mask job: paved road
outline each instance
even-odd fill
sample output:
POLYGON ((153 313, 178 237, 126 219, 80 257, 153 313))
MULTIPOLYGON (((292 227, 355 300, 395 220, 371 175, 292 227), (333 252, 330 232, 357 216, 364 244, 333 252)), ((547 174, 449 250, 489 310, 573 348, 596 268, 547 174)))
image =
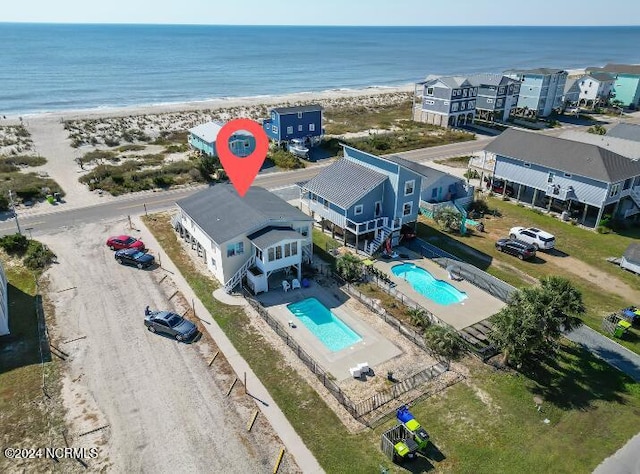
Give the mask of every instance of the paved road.
POLYGON ((624 447, 619 450, 613 455, 605 460, 594 470, 593 474, 640 474, 640 434, 638 434, 627 442, 624 447))
POLYGON ((607 337, 601 334, 585 325, 583 325, 567 334, 566 337, 576 343, 581 345, 590 352, 631 377, 635 380, 640 382, 640 355, 634 353, 607 337))

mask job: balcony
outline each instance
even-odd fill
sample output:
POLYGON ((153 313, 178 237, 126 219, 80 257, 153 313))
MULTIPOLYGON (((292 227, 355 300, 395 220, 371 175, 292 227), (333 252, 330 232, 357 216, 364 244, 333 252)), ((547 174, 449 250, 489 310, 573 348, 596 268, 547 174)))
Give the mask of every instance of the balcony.
POLYGON ((350 231, 359 235, 364 234, 370 232, 374 232, 379 229, 387 227, 388 219, 387 217, 380 217, 364 222, 358 223, 351 220, 347 218, 347 227, 350 231))
POLYGON ((546 194, 548 197, 565 201, 569 199, 576 200, 577 198, 575 194, 574 190, 572 186, 562 187, 559 185, 549 184, 546 190, 546 194))

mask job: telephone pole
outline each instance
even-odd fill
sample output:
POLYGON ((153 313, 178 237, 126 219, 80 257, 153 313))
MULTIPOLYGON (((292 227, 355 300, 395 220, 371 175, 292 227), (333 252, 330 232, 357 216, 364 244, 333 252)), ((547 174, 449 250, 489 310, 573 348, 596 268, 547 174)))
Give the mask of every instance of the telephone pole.
POLYGON ((18 234, 22 234, 21 231, 17 214, 15 207, 15 204, 13 200, 12 192, 13 191, 9 190, 9 198, 11 206, 14 216, 18 231, 18 234))

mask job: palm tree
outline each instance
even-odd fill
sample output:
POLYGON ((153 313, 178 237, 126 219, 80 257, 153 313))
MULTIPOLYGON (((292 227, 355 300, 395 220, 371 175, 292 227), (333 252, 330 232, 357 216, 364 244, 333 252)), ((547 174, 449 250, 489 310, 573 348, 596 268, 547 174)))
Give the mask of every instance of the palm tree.
POLYGON ((411 324, 418 328, 425 328, 429 326, 431 322, 427 318, 425 312, 422 308, 411 308, 406 311, 410 319, 411 324))
POLYGON ((446 327, 434 324, 434 325, 429 326, 425 332, 425 341, 434 354, 450 359, 457 358, 460 354, 462 347, 459 337, 454 331, 446 327))
POLYGON ((433 217, 434 221, 439 224, 442 229, 447 230, 460 230, 462 219, 461 214, 456 210, 449 206, 435 210, 433 217))
POLYGON ((339 274, 347 281, 352 282, 358 279, 362 276, 363 271, 362 270, 363 265, 359 258, 350 253, 346 253, 336 259, 336 267, 339 274))

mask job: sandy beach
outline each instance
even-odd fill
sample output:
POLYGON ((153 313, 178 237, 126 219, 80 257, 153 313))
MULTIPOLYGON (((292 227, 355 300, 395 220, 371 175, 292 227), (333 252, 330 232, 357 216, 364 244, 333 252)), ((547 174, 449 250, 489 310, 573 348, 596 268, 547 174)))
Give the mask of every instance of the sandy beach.
MULTIPOLYGON (((92 169, 97 164, 79 165, 78 158, 93 150, 113 148, 113 139, 120 145, 132 142, 126 138, 126 132, 135 131, 154 139, 164 133, 183 131, 210 120, 224 121, 241 117, 254 119, 267 118, 270 107, 317 103, 328 109, 363 107, 374 107, 395 104, 408 100, 413 92, 413 85, 389 88, 372 87, 363 89, 335 90, 260 97, 249 97, 135 107, 92 109, 14 116, 0 117, 0 146, 0 157, 23 154, 43 156, 48 162, 42 166, 23 168, 20 172, 32 172, 54 179, 66 193, 63 203, 55 206, 59 210, 81 207, 119 198, 90 189, 77 180, 92 169), (29 133, 28 144, 24 140, 17 145, 6 145, 15 138, 16 126, 24 126, 29 133)), ((44 201, 29 207, 19 204, 17 209, 23 214, 30 215, 53 211, 52 206, 44 201)), ((148 145, 142 155, 156 151, 153 145, 148 145)), ((180 155, 172 155, 171 160, 181 159, 180 155)))

